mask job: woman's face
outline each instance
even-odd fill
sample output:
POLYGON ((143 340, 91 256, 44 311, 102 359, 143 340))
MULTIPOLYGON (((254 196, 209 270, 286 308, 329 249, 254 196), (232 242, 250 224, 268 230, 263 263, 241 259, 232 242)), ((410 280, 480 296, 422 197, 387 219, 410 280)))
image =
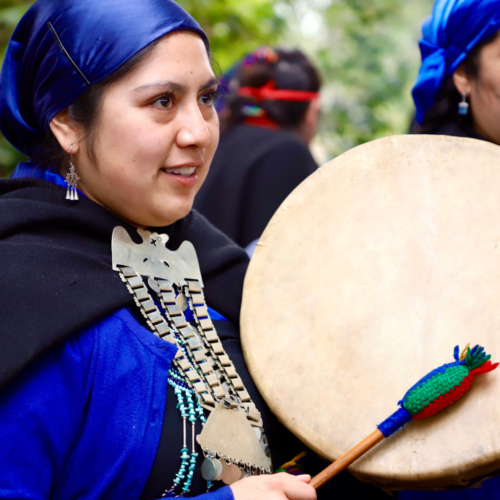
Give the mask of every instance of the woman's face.
POLYGON ((464 81, 461 89, 457 83, 457 79, 453 78, 460 93, 466 93, 472 112, 474 127, 477 131, 488 139, 500 145, 500 36, 497 36, 494 41, 484 46, 479 53, 479 72, 477 77, 473 79, 465 75, 463 68, 461 71, 464 81))
POLYGON ((75 168, 81 179, 78 187, 87 196, 122 218, 138 226, 166 226, 187 215, 192 206, 195 195, 205 180, 219 140, 219 124, 213 101, 217 85, 204 44, 198 35, 188 32, 175 32, 163 38, 139 67, 133 72, 110 86, 105 92, 97 126, 95 148, 96 166, 89 158, 84 141, 77 143, 77 154, 73 145, 75 168))

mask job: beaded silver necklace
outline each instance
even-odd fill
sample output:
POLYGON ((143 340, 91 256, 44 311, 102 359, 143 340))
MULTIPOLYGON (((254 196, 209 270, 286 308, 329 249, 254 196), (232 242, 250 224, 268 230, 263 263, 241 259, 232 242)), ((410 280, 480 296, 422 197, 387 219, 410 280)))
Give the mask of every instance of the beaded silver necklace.
POLYGON ((214 481, 221 480, 227 485, 249 475, 271 474, 271 458, 261 416, 224 349, 209 315, 203 292, 203 283, 195 249, 190 242, 184 241, 176 252, 165 248, 169 236, 138 229, 143 242, 136 245, 123 227, 118 226, 113 230, 112 243, 113 269, 119 273, 152 331, 160 338, 179 347, 172 366, 169 372, 169 383, 174 389, 183 422, 183 447, 181 451, 181 466, 174 479, 172 488, 165 492, 164 496, 173 496, 181 488, 181 495, 188 494, 198 455, 195 449, 195 438, 202 448, 205 459, 200 470, 209 490, 214 481), (184 312, 188 307, 194 317, 194 326, 187 321, 184 312), (191 452, 187 445, 187 422, 191 423, 191 452), (195 424, 199 419, 203 426, 201 434, 195 437, 195 424), (205 420, 203 408, 211 413, 205 420))

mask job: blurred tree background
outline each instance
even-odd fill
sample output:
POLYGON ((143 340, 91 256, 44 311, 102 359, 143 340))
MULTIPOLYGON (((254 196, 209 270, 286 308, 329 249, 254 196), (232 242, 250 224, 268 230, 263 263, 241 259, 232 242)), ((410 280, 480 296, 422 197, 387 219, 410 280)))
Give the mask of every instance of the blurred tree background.
MULTIPOLYGON (((410 92, 418 70, 420 58, 417 44, 422 20, 431 12, 433 0, 421 0, 417 2, 404 2, 399 0, 274 0, 178 0, 198 20, 209 36, 214 52, 222 70, 226 70, 246 53, 262 45, 283 45, 301 49, 310 56, 322 72, 324 83, 322 95, 322 114, 319 133, 313 144, 313 151, 319 163, 323 163, 358 144, 387 135, 406 133, 413 115, 413 107, 410 92)), ((24 0, 0 0, 0 65, 9 38, 17 22, 33 2, 24 0)), ((0 176, 8 174, 22 156, 0 136, 0 176)))

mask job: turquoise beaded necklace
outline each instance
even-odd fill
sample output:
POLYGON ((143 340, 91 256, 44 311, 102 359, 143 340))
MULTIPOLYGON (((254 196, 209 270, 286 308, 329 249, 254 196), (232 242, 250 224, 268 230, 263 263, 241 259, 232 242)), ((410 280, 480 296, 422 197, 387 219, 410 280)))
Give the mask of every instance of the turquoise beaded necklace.
MULTIPOLYGON (((168 384, 173 388, 177 399, 177 403, 176 407, 180 412, 183 423, 183 446, 181 450, 181 465, 174 479, 172 487, 164 492, 161 498, 177 496, 183 496, 189 492, 196 465, 198 454, 195 448, 195 426, 198 419, 203 426, 206 422, 203 410, 198 401, 197 395, 188 385, 184 377, 173 365, 169 370, 168 384), (190 454, 187 444, 187 421, 191 422, 191 433, 192 441, 190 454), (181 488, 181 493, 178 495, 175 494, 177 488, 181 488)), ((180 348, 186 356, 186 347, 182 338, 176 333, 179 348, 180 348)), ((207 481, 207 492, 209 492, 213 485, 212 481, 207 481)))
MULTIPOLYGON (((177 488, 181 486, 181 492, 178 496, 183 496, 189 492, 196 465, 198 454, 195 449, 195 425, 198 419, 204 425, 206 421, 202 407, 199 405, 197 396, 189 387, 184 378, 175 368, 170 368, 169 373, 168 384, 172 387, 177 398, 177 403, 176 407, 180 412, 183 423, 183 446, 181 450, 181 466, 174 479, 172 488, 164 493, 161 497, 173 497, 177 488), (191 422, 191 427, 192 445, 190 454, 187 445, 187 421, 191 422)), ((207 480, 207 493, 214 484, 207 480)))

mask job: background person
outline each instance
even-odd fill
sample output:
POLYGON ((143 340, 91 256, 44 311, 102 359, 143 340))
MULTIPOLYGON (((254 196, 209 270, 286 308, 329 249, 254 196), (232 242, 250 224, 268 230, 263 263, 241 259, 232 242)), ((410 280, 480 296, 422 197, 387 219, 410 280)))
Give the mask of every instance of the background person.
POLYGON ((307 146, 316 133, 319 111, 319 99, 320 79, 319 74, 307 58, 298 50, 271 49, 264 47, 247 56, 239 66, 229 84, 232 94, 222 115, 222 139, 212 164, 210 176, 195 200, 195 207, 217 227, 241 246, 245 247, 259 238, 274 213, 291 191, 318 168, 307 146))

